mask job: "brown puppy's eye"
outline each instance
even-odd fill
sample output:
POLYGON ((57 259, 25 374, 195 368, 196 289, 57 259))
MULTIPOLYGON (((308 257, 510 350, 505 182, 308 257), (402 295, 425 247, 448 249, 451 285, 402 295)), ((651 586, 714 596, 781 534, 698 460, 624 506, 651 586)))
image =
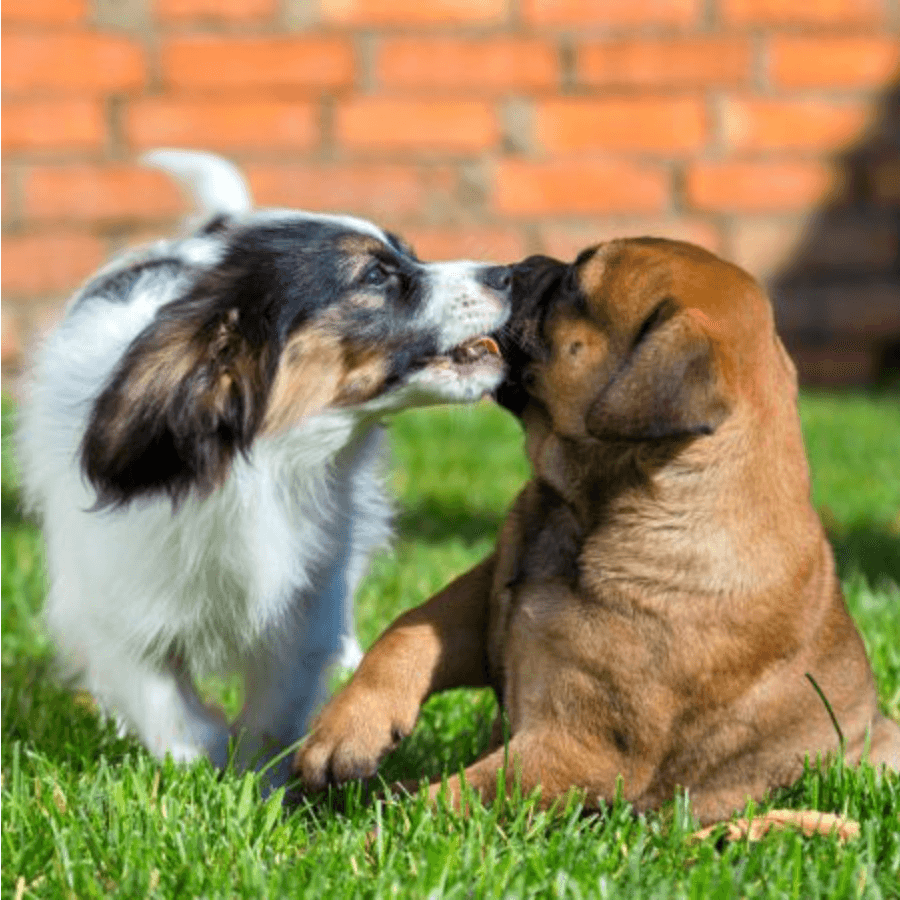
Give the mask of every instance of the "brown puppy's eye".
POLYGON ((569 354, 574 357, 580 353, 583 348, 583 343, 580 341, 574 341, 569 346, 569 354))

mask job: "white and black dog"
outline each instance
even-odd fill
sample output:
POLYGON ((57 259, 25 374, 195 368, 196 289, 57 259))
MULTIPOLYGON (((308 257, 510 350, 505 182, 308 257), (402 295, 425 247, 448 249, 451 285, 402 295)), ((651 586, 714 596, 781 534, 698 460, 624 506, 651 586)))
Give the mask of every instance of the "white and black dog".
POLYGON ((126 729, 134 731, 154 754, 188 761, 205 754, 220 767, 227 762, 230 738, 238 735, 238 764, 244 766, 276 753, 301 737, 325 686, 325 675, 344 645, 344 662, 359 652, 353 635, 352 598, 373 550, 388 538, 390 511, 381 483, 383 416, 414 405, 475 400, 498 385, 503 368, 492 333, 508 316, 510 270, 467 262, 430 264, 419 261, 401 241, 365 220, 285 210, 252 211, 245 182, 231 163, 207 154, 159 150, 148 159, 187 185, 207 215, 206 222, 188 237, 158 243, 115 260, 75 295, 64 321, 46 340, 37 359, 32 397, 23 405, 19 445, 26 495, 44 524, 50 583, 46 619, 68 669, 126 729), (234 724, 199 700, 193 681, 207 672, 239 671, 245 675, 245 707, 234 724))

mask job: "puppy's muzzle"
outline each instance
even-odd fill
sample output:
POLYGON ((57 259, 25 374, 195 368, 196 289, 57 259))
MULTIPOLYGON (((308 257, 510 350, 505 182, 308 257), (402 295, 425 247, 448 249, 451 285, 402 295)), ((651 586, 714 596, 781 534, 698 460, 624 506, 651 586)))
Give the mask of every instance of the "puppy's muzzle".
POLYGON ((515 415, 520 415, 529 398, 523 382, 523 374, 527 365, 542 353, 544 346, 539 327, 547 314, 549 305, 560 293, 560 286, 572 267, 549 256, 534 255, 511 267, 512 277, 511 297, 512 313, 509 322, 494 334, 507 367, 506 376, 495 392, 495 400, 515 415))

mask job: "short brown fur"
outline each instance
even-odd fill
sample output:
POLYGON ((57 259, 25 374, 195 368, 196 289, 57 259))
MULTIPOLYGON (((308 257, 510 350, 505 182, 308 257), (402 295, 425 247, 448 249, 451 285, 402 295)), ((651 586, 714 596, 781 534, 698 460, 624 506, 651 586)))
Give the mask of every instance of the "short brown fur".
MULTIPOLYGON (((796 374, 774 330, 771 306, 759 286, 744 272, 697 247, 643 239, 602 244, 575 272, 587 304, 558 304, 546 324, 549 356, 529 365, 531 399, 522 415, 533 474, 505 522, 495 553, 423 605, 401 616, 372 647, 349 684, 325 707, 294 764, 309 789, 374 773, 379 759, 411 731, 426 696, 448 687, 492 684, 510 721, 510 744, 493 748, 465 771, 465 779, 484 799, 491 799, 507 758, 507 784, 517 777, 526 791, 539 787, 545 804, 574 791, 590 805, 614 796, 619 777, 625 797, 639 809, 655 808, 686 787, 700 821, 714 821, 798 777, 805 760, 838 754, 839 736, 807 673, 825 694, 844 733, 846 759, 877 764, 900 769, 900 728, 879 713, 873 677, 860 636, 845 607, 830 548, 810 500, 808 472, 796 404, 796 374), (633 335, 665 297, 674 301, 670 316, 637 344, 633 335)), ((448 783, 451 799, 459 800, 461 783, 456 775, 448 783)))

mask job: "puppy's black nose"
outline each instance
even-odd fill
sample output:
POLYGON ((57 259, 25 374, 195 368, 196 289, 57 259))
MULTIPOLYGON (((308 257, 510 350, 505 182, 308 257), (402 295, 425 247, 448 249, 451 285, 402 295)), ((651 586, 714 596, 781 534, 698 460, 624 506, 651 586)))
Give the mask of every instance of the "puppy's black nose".
POLYGON ((509 266, 493 266, 482 271, 480 275, 481 281, 488 287, 500 292, 508 292, 512 284, 512 268, 509 266))

